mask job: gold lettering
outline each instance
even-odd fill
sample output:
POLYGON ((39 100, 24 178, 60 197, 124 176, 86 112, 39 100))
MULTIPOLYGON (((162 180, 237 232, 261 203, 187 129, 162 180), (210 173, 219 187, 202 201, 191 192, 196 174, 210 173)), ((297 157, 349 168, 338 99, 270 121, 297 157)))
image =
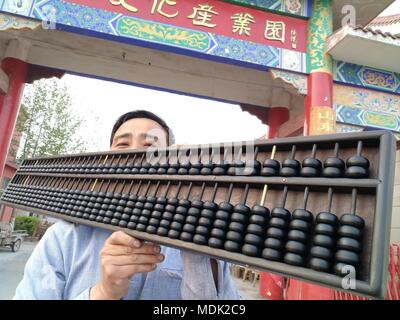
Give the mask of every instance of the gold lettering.
POLYGON ((250 24, 251 23, 255 23, 254 17, 251 14, 247 13, 237 13, 231 17, 231 20, 234 20, 233 31, 233 33, 237 33, 241 35, 245 34, 246 36, 250 36, 251 29, 250 24))
POLYGON ((213 15, 217 15, 220 13, 213 11, 213 6, 206 4, 199 4, 198 7, 193 7, 193 13, 187 18, 193 19, 193 24, 196 25, 203 26, 211 28, 213 28, 217 25, 210 23, 213 15))
POLYGON ((284 22, 276 21, 271 21, 267 20, 266 23, 265 35, 264 33, 265 38, 269 40, 280 41, 283 43, 285 42, 285 27, 286 27, 284 22))
POLYGON ((176 1, 172 0, 154 0, 151 12, 153 14, 155 14, 155 12, 159 13, 159 14, 168 18, 173 18, 177 16, 179 12, 180 11, 174 12, 176 13, 170 14, 166 13, 163 9, 163 7, 165 4, 170 6, 174 6, 176 5, 176 1))
POLYGON ((112 5, 117 6, 122 6, 127 10, 134 13, 138 12, 138 9, 132 5, 131 5, 127 3, 126 4, 126 0, 109 0, 112 5))

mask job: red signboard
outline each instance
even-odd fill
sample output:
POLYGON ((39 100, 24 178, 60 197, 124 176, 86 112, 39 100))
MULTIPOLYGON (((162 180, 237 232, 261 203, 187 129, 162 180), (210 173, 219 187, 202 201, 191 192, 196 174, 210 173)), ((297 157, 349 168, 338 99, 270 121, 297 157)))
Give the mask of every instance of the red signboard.
POLYGON ((233 38, 297 51, 306 52, 307 20, 285 16, 215 0, 96 0, 63 0, 73 3, 101 9, 139 18, 196 30, 222 35, 233 38))

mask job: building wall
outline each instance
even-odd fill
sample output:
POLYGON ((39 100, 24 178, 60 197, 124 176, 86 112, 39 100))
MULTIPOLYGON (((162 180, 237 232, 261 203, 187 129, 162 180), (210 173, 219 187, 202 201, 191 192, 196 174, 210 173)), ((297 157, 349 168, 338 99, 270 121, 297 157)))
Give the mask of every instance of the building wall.
MULTIPOLYGON (((400 97, 397 95, 389 94, 376 91, 353 87, 334 84, 334 105, 338 113, 337 120, 344 123, 338 123, 337 127, 337 131, 342 133, 349 132, 354 132, 361 131, 365 125, 369 125, 375 127, 385 128, 389 130, 393 130, 397 128, 400 122, 396 119, 400 119, 400 97), (368 117, 369 113, 373 116, 368 117), (367 123, 368 120, 373 123, 367 123)), ((392 216, 391 243, 400 243, 400 149, 396 155, 396 162, 395 183, 392 216)))

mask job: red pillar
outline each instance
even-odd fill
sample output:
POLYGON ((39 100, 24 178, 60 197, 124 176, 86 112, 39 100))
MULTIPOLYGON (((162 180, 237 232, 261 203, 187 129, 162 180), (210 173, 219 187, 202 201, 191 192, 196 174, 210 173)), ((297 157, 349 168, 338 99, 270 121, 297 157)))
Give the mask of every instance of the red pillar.
POLYGON ((279 135, 279 129, 281 125, 288 121, 290 116, 288 108, 284 107, 275 107, 268 109, 268 113, 267 124, 269 128, 268 130, 267 137, 270 138, 277 138, 279 135))
POLYGON ((24 86, 28 70, 28 65, 26 62, 12 58, 5 58, 0 65, 9 78, 9 87, 6 95, 0 95, 0 177, 2 176, 8 152, 19 109, 24 86))

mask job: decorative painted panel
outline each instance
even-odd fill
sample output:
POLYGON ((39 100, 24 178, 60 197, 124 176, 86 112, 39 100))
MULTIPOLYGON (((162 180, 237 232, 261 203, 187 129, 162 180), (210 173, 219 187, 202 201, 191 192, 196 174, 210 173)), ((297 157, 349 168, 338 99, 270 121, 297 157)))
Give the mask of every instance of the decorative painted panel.
POLYGON ((334 61, 334 81, 382 91, 400 94, 400 74, 388 71, 380 70, 368 67, 339 61, 334 61))
POLYGON ((337 117, 337 122, 360 126, 367 126, 379 128, 400 132, 400 97, 396 95, 378 92, 375 91, 339 85, 334 85, 334 105, 336 109, 337 117))
POLYGON ((0 11, 12 13, 48 22, 56 29, 146 46, 178 53, 260 69, 275 68, 302 73, 306 73, 306 39, 307 21, 263 11, 214 0, 210 0, 207 8, 197 0, 163 2, 155 0, 153 1, 121 2, 117 5, 109 0, 16 0, 8 1, 0 0, 0 11), (152 2, 154 7, 148 7, 152 2))
POLYGON ((312 0, 224 0, 224 1, 242 5, 254 7, 260 9, 275 11, 288 14, 305 17, 306 18, 310 17, 311 11, 311 4, 312 0))
POLYGON ((275 70, 271 70, 272 75, 275 79, 277 78, 283 80, 283 81, 292 85, 297 89, 299 94, 303 95, 307 95, 308 91, 308 88, 307 77, 308 76, 299 74, 286 72, 285 71, 275 70))

